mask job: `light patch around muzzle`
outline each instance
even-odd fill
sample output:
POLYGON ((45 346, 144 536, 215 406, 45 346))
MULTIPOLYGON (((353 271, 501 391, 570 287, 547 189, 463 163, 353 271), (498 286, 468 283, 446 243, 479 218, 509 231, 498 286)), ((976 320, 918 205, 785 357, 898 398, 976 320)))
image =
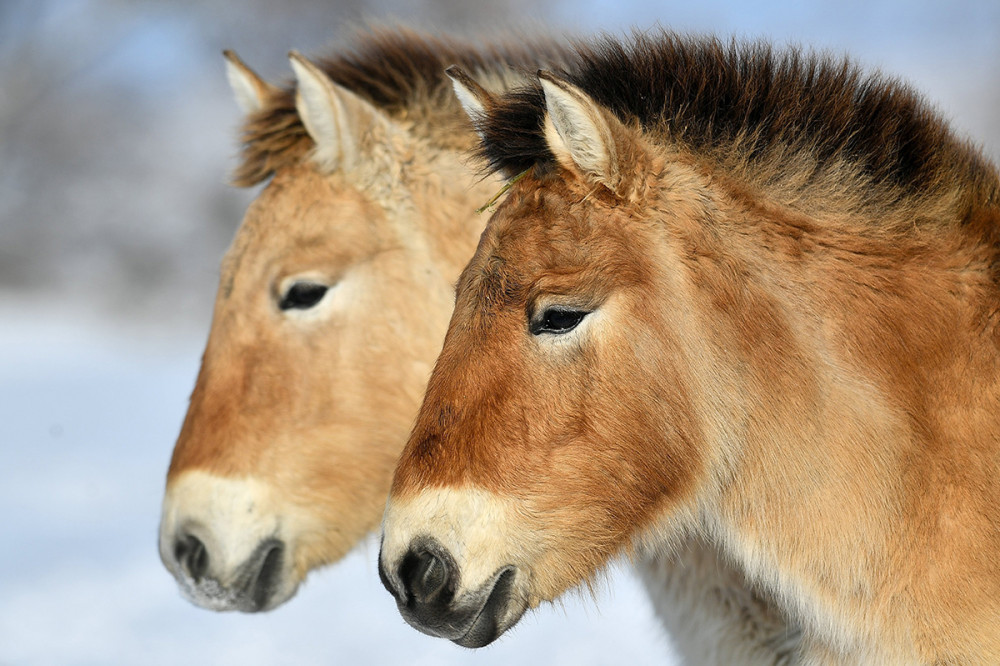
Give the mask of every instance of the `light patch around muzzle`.
POLYGON ((185 598, 199 606, 212 610, 262 610, 276 606, 293 595, 301 581, 290 566, 294 537, 291 518, 280 511, 268 486, 252 479, 235 479, 220 477, 200 470, 186 471, 168 485, 162 508, 159 542, 161 560, 177 581, 185 598), (270 544, 280 544, 285 552, 277 569, 267 573, 273 580, 273 590, 263 607, 255 605, 246 590, 257 582, 253 578, 261 572, 252 570, 264 560, 262 552, 270 544), (178 557, 178 544, 192 537, 204 546, 206 561, 204 571, 194 577, 178 557))
MULTIPOLYGON (((460 581, 456 596, 478 589, 497 577, 497 572, 505 567, 514 566, 518 572, 513 596, 527 600, 530 577, 532 554, 526 546, 531 543, 524 520, 518 520, 513 503, 495 494, 473 487, 459 489, 439 488, 424 490, 413 497, 399 502, 390 498, 384 517, 381 556, 383 569, 392 577, 411 546, 427 539, 434 540, 448 551, 459 569, 460 581)), ((394 584, 399 588, 399 581, 394 579, 394 584)))

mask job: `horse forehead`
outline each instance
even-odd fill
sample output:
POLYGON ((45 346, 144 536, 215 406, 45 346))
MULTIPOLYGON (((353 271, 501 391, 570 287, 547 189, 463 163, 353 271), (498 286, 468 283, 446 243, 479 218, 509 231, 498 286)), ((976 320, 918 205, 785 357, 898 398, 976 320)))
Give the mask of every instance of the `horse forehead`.
POLYGON ((389 226, 383 222, 390 212, 375 203, 358 187, 339 177, 323 177, 310 170, 299 169, 287 174, 278 174, 252 203, 237 236, 237 245, 244 247, 257 246, 267 252, 287 250, 297 245, 311 247, 328 242, 343 246, 367 242, 386 233, 389 226))
POLYGON ((489 222, 476 254, 459 283, 481 301, 488 299, 491 303, 509 302, 513 296, 547 271, 583 267, 593 252, 607 246, 609 242, 593 242, 604 237, 602 229, 610 220, 607 215, 587 202, 585 193, 577 192, 572 183, 559 182, 545 183, 526 179, 517 185, 489 222))
POLYGON ((610 248, 617 241, 617 234, 613 232, 614 216, 577 198, 575 201, 565 196, 553 196, 540 193, 498 213, 491 223, 492 238, 488 246, 492 254, 485 263, 526 274, 535 274, 549 270, 560 270, 585 264, 594 253, 610 248))
POLYGON ((368 196, 357 186, 341 175, 324 176, 314 169, 307 167, 296 167, 279 172, 260 194, 251 207, 255 224, 277 224, 292 231, 301 225, 319 222, 334 228, 340 223, 347 222, 354 225, 362 221, 355 218, 344 219, 337 217, 330 219, 322 219, 332 212, 342 211, 346 214, 368 212, 375 207, 368 196))

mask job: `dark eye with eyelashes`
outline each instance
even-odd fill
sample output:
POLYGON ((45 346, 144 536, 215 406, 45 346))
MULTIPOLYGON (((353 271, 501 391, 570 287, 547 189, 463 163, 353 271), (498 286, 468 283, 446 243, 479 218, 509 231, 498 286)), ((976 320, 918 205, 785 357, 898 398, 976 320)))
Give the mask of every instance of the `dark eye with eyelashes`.
POLYGON ((539 335, 544 333, 557 334, 563 334, 573 330, 589 313, 588 311, 562 307, 548 307, 529 324, 529 330, 534 335, 539 335))
POLYGON ((328 290, 328 286, 319 283, 306 281, 299 281, 292 284, 281 299, 279 303, 279 307, 282 311, 293 310, 304 310, 312 308, 320 302, 328 290))

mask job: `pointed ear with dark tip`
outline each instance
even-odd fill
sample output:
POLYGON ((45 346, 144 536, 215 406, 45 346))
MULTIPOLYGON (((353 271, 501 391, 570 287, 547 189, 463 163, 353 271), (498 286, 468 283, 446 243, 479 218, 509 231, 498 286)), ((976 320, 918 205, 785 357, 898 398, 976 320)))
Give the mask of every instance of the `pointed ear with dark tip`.
POLYGON ((224 50, 223 54, 226 62, 226 74, 238 105, 244 114, 249 114, 260 110, 272 98, 280 92, 278 88, 264 81, 252 70, 231 50, 224 50))
POLYGON ((479 121, 486 115, 487 111, 493 103, 492 95, 460 67, 453 65, 444 71, 451 79, 456 96, 465 111, 472 121, 474 126, 478 126, 479 121))
POLYGON ((633 156, 626 146, 629 136, 627 128, 612 114, 579 88, 547 71, 539 71, 538 75, 545 97, 547 116, 545 124, 545 138, 550 149, 562 166, 577 170, 590 179, 601 183, 618 194, 626 184, 622 181, 631 175, 630 168, 633 156))
POLYGON ((390 121, 385 115, 370 103, 342 86, 335 83, 321 69, 298 53, 294 51, 289 54, 291 65, 297 79, 296 108, 307 131, 316 144, 313 159, 325 170, 343 169, 347 170, 356 166, 361 158, 362 137, 370 132, 377 126, 388 126, 390 121))

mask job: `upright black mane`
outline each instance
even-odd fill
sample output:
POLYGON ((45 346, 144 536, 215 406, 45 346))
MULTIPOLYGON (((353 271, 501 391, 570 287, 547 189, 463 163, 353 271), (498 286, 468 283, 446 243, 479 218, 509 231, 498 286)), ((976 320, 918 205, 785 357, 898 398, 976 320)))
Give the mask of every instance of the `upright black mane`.
MULTIPOLYGON (((414 120, 414 130, 425 134, 436 143, 453 147, 459 135, 469 135, 469 131, 457 132, 459 122, 467 130, 467 122, 444 70, 455 63, 476 74, 505 79, 518 71, 525 81, 540 67, 566 61, 571 52, 567 43, 554 39, 540 38, 477 43, 455 39, 434 37, 404 28, 375 28, 355 34, 350 46, 340 49, 333 55, 316 60, 317 65, 335 82, 365 99, 394 118, 414 120)), ((301 160, 312 145, 295 107, 295 86, 288 85, 258 113, 249 118, 243 129, 242 161, 233 178, 236 185, 253 185, 271 176, 279 167, 301 160)))
MULTIPOLYGON (((876 184, 907 194, 959 182, 979 188, 983 198, 997 200, 997 170, 966 142, 956 138, 942 118, 908 86, 884 75, 869 73, 845 57, 838 58, 797 49, 777 50, 764 42, 723 42, 713 37, 689 37, 662 31, 653 34, 636 32, 629 40, 606 37, 590 43, 578 43, 575 64, 555 72, 589 94, 626 123, 638 123, 648 133, 700 153, 751 164, 775 150, 809 151, 819 164, 832 160, 846 160, 876 184)), ((479 127, 483 136, 479 151, 491 170, 512 175, 538 165, 543 171, 555 161, 543 138, 544 96, 538 83, 511 92, 500 98, 479 127)))
POLYGON ((408 29, 377 28, 357 35, 353 46, 330 57, 320 59, 318 63, 333 81, 356 93, 391 115, 401 115, 423 106, 441 109, 458 110, 449 79, 443 70, 456 63, 471 71, 503 74, 507 70, 518 70, 525 74, 532 73, 543 63, 557 63, 565 61, 570 52, 569 46, 554 39, 523 39, 515 43, 511 40, 486 43, 474 43, 452 38, 431 36, 408 29))

